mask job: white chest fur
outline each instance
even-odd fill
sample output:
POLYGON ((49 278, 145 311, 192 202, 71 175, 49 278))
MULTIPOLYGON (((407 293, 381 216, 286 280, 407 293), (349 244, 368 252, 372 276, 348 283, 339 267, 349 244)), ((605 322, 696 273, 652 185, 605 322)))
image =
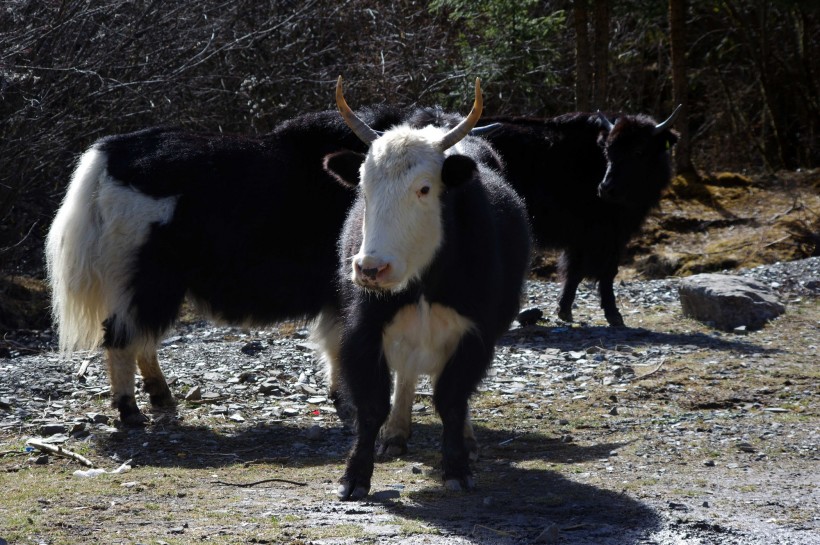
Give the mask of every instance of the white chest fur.
POLYGON ((385 329, 383 335, 383 348, 389 367, 400 374, 438 376, 458 345, 461 339, 473 326, 472 322, 451 308, 440 304, 429 304, 423 297, 418 303, 402 307, 385 329))

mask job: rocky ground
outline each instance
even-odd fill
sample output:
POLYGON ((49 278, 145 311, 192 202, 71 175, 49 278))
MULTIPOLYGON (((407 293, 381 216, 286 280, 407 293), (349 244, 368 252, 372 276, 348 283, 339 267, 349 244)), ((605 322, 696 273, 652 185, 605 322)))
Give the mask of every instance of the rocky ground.
POLYGON ((475 467, 478 485, 472 493, 445 492, 437 472, 440 425, 431 407, 429 383, 419 385, 409 454, 377 465, 371 497, 360 503, 337 502, 334 492, 352 436, 335 415, 304 324, 286 324, 262 331, 220 327, 194 319, 183 321, 163 344, 159 359, 180 401, 177 413, 152 413, 153 422, 144 429, 120 429, 107 405, 107 376, 99 353, 85 353, 61 362, 49 332, 17 330, 6 335, 0 370, 0 543, 152 543, 429 544, 433 545, 538 543, 614 545, 731 544, 820 544, 820 473, 818 469, 818 347, 820 343, 820 257, 732 272, 758 279, 775 290, 788 312, 759 331, 741 335, 719 332, 681 315, 675 279, 621 282, 616 293, 629 328, 607 328, 591 285, 581 288, 572 326, 552 319, 558 284, 530 280, 526 305, 544 310, 547 318, 532 326, 514 326, 499 345, 493 368, 473 401, 473 418, 481 448, 475 467), (33 436, 87 457, 96 467, 111 471, 128 461, 129 471, 82 478, 73 472, 87 469, 75 460, 45 454, 24 444, 33 436))

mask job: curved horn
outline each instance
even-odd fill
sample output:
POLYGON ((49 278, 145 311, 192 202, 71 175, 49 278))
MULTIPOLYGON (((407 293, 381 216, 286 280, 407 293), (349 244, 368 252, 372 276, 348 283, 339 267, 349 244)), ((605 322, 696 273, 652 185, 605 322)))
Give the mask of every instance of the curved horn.
POLYGON ((470 131, 470 135, 477 136, 489 133, 501 127, 503 125, 500 123, 494 123, 486 125, 479 127, 475 127, 470 131))
POLYGON ((481 93, 479 77, 475 79, 475 97, 473 106, 471 111, 467 117, 455 127, 446 133, 439 144, 440 148, 443 152, 457 143, 470 133, 477 123, 482 113, 483 107, 483 98, 481 93))
POLYGON ((671 127, 671 126, 679 114, 683 104, 679 104, 670 116, 666 120, 659 124, 654 127, 653 134, 658 134, 663 131, 671 127))
POLYGON ((602 124, 603 128, 604 128, 609 131, 613 130, 614 124, 599 110, 597 110, 597 113, 602 124))
POLYGON ((336 94, 336 102, 340 113, 346 123, 356 136, 368 145, 378 138, 378 134, 356 115, 348 105, 343 95, 342 86, 343 79, 341 75, 337 79, 336 94))

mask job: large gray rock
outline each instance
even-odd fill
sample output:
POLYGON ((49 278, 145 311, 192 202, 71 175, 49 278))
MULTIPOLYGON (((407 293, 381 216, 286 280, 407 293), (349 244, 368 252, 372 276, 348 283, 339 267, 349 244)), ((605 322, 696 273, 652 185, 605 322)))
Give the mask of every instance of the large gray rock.
POLYGON ((679 288, 679 295, 684 315, 712 325, 718 329, 731 330, 744 325, 748 329, 759 329, 768 321, 782 314, 786 310, 771 289, 757 281, 742 277, 718 274, 699 274, 682 279, 679 288))

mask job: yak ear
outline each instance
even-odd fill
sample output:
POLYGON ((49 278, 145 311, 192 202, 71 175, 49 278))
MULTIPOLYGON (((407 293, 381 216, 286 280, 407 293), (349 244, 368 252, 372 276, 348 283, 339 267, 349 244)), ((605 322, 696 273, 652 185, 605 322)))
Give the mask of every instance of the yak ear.
POLYGON ((323 162, 323 167, 326 172, 343 185, 350 187, 355 187, 359 182, 359 169, 366 155, 357 152, 345 150, 325 155, 323 162))
POLYGON ((666 142, 665 146, 668 151, 670 149, 677 143, 679 135, 677 131, 671 130, 667 130, 664 134, 664 138, 666 142))
POLYGON ((446 157, 442 167, 442 174, 441 172, 442 182, 448 187, 456 187, 472 180, 477 175, 477 166, 474 160, 469 157, 462 155, 451 155, 446 157))

